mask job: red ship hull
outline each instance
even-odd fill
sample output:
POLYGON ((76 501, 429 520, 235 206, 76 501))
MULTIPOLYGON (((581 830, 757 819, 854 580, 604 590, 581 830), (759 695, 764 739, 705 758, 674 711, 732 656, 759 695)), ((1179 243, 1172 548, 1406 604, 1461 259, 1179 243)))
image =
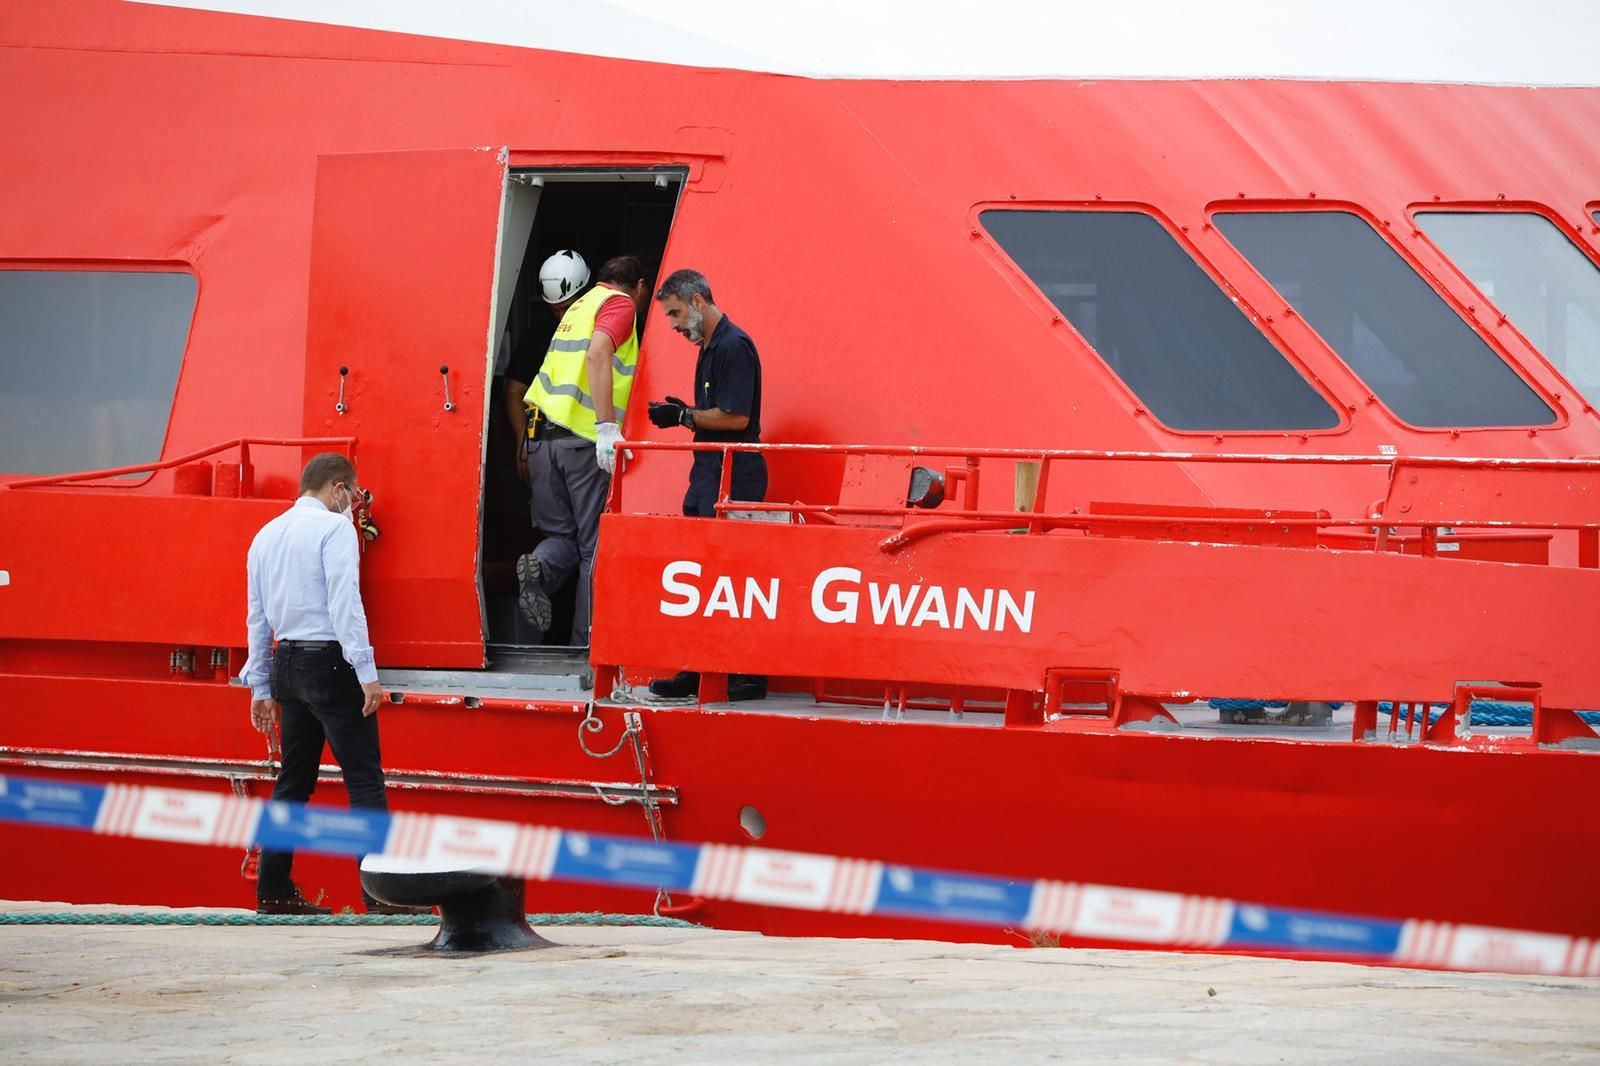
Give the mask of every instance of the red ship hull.
MULTIPOLYGON (((244 551, 254 531, 286 505, 304 454, 328 446, 353 452, 385 530, 363 561, 363 581, 380 667, 418 673, 380 713, 393 806, 644 835, 654 806, 667 839, 746 844, 754 810, 763 846, 1010 876, 1096 882, 1343 912, 1599 936, 1600 827, 1582 813, 1600 788, 1600 740, 1570 712, 1600 705, 1592 638, 1600 628, 1600 418, 1584 396, 1412 224, 1428 206, 1537 212, 1595 262, 1600 91, 1279 82, 820 83, 153 8, 87 3, 0 15, 0 92, 31 103, 0 120, 0 190, 25 207, 0 217, 0 268, 192 273, 200 293, 159 455, 128 458, 141 480, 0 474, 0 771, 267 793, 270 768, 242 691, 226 682, 243 664, 244 551), (639 446, 603 526, 590 692, 505 692, 494 684, 485 488, 493 392, 491 335, 518 190, 596 172, 671 189, 662 264, 701 268, 762 351, 777 523, 674 519, 688 461, 634 404, 623 429, 639 446), (1338 413, 1333 428, 1304 432, 1182 432, 1161 424, 982 229, 980 212, 1015 207, 1136 210, 1158 220, 1338 413), (1554 412, 1549 426, 1423 430, 1391 413, 1212 225, 1232 205, 1342 209, 1369 221, 1554 412), (854 570, 861 620, 870 586, 1014 592, 1013 609, 966 631, 926 605, 925 625, 847 626, 816 585, 829 566, 854 570), (1449 703, 1475 683, 1527 694, 1534 725, 1513 736, 1389 726, 1377 703, 1449 703), (1349 701, 1331 729, 1234 730, 1166 709, 1203 697, 1349 701), (706 707, 627 707, 618 685, 688 666, 706 674, 706 707), (953 499, 922 528, 903 497, 912 464, 949 471, 953 499), (763 708, 715 702, 730 672, 768 673, 785 693, 763 708), (696 610, 673 616, 665 567, 687 559, 705 576, 696 610), (1012 493, 1017 462, 1038 462, 1048 484, 1026 505, 1012 493), (705 612, 717 574, 738 590, 733 611, 705 612), (619 741, 631 712, 643 747, 593 759, 619 741)), ((0 896, 85 902, 249 906, 240 853, 0 826, 0 896)), ((708 924, 781 933, 1025 940, 1027 932, 678 899, 673 912, 708 924)), ((689 387, 691 348, 652 319, 633 395, 654 398, 689 387)), ((531 909, 642 911, 656 900, 636 890, 531 885, 531 909)), ((297 879, 339 906, 358 901, 350 862, 303 855, 297 879)), ((333 777, 315 802, 345 802, 333 777)))
MULTIPOLYGON (((1527 799, 1500 803, 1495 797, 1581 796, 1594 783, 1591 754, 1514 756, 1502 753, 1307 742, 1130 735, 1072 725, 1019 730, 658 709, 644 714, 658 785, 679 790, 665 817, 669 839, 742 842, 737 813, 747 805, 761 810, 768 828, 763 845, 965 870, 1145 887, 1396 918, 1411 917, 1593 935, 1593 894, 1573 877, 1597 840, 1575 810, 1536 810, 1527 799)), ((172 905, 249 906, 254 887, 239 877, 240 853, 8 826, 5 843, 32 860, 7 869, 6 892, 24 898, 172 905)), ((443 744, 438 709, 386 709, 386 763, 397 772, 420 766, 442 773, 484 769, 480 737, 502 751, 574 750, 580 711, 471 711, 466 743, 443 744)), ((685 914, 697 922, 788 935, 882 935, 1015 941, 1022 932, 710 902, 685 914)), ((612 809, 595 799, 535 799, 454 791, 394 791, 394 806, 637 835, 647 831, 637 808, 612 809)), ((530 910, 649 912, 650 893, 553 883, 530 885, 530 910)), ((354 865, 347 860, 304 855, 296 861, 302 886, 340 906, 358 903, 354 865)), ((259 758, 259 739, 244 727, 228 746, 240 761, 259 758)), ((195 779, 143 773, 118 779, 193 789, 195 779)), ((238 697, 219 686, 213 714, 228 716, 238 697)), ((329 781, 315 802, 342 805, 343 789, 329 781)), ((571 780, 595 779, 591 769, 573 764, 571 780)))

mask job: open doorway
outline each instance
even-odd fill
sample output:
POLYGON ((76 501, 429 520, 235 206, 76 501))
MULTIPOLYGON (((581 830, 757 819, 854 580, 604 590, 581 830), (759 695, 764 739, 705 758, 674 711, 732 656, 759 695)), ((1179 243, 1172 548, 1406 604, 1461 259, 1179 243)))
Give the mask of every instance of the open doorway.
MULTIPOLYGON (((541 638, 517 610, 516 559, 536 546, 539 536, 531 523, 529 486, 518 470, 516 433, 509 414, 542 362, 558 321, 541 298, 537 279, 540 264, 557 250, 574 249, 584 257, 592 273, 611 256, 637 254, 646 263, 648 285, 653 292, 685 174, 681 169, 646 170, 512 170, 509 180, 502 233, 495 321, 495 359, 484 470, 481 576, 487 642, 492 645, 531 646, 541 638)), ((574 587, 554 598, 554 619, 544 644, 566 646, 570 635, 574 587)), ((642 310, 637 327, 642 336, 645 324, 642 310)))

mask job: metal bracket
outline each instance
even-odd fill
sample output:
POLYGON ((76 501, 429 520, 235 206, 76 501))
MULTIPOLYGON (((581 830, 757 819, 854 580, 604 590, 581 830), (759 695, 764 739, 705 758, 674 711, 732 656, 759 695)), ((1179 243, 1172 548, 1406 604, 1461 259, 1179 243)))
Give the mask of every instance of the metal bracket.
POLYGON ((342 365, 338 368, 340 376, 338 397, 335 408, 338 415, 342 416, 347 413, 348 407, 345 401, 345 387, 349 370, 348 366, 342 365))
POLYGON ((439 369, 441 376, 443 385, 444 397, 443 409, 446 413, 455 411, 455 406, 451 398, 449 378, 448 379, 449 369, 448 365, 441 365, 439 369))

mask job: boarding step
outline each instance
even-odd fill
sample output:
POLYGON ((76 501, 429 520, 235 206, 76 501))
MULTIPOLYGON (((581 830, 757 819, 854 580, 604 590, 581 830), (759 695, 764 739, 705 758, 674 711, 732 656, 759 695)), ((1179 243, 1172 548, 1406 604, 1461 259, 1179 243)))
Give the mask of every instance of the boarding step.
POLYGON ((482 698, 541 699, 565 698, 576 699, 585 697, 594 683, 587 648, 499 645, 487 646, 488 667, 478 670, 380 669, 380 681, 393 700, 395 695, 458 695, 482 698))
POLYGON ((500 644, 490 644, 486 647, 490 672, 517 676, 532 675, 584 677, 590 675, 589 649, 585 647, 539 646, 500 644))

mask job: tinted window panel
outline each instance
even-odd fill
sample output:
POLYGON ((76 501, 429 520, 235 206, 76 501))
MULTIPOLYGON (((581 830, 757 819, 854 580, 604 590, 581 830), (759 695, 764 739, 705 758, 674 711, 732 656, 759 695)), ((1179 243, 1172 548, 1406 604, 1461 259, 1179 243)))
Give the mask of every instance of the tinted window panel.
POLYGON ((1537 395, 1365 221, 1345 212, 1255 212, 1218 214, 1214 220, 1221 231, 1399 418, 1413 425, 1434 428, 1543 425, 1554 421, 1554 413, 1537 395))
POLYGON ((186 273, 47 271, 0 271, 0 472, 47 474, 132 465, 159 459, 197 294, 197 279, 186 273))
POLYGON ((1551 221, 1535 213, 1474 213, 1430 212, 1417 216, 1418 224, 1436 244, 1508 318, 1588 399, 1600 399, 1600 270, 1551 221))
POLYGON ((1326 429, 1338 426, 1338 414, 1266 338, 1155 219, 1141 213, 993 210, 982 213, 981 222, 1011 257, 1158 419, 1174 429, 1197 431, 1326 429))

